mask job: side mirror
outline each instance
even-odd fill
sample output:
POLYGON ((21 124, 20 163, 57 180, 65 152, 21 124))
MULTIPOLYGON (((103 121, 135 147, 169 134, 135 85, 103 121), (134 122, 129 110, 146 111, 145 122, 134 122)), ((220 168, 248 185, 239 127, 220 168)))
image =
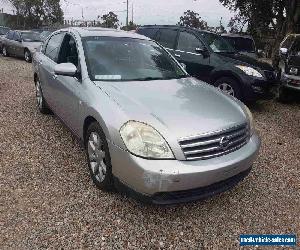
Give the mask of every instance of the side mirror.
POLYGON ((180 63, 183 69, 186 70, 186 64, 182 63, 180 63))
POLYGON ((60 63, 62 64, 57 64, 54 69, 54 73, 57 75, 66 76, 75 77, 77 74, 77 69, 75 65, 71 63, 60 63))
POLYGON ((204 57, 208 57, 209 55, 209 53, 207 49, 205 48, 199 48, 199 47, 195 49, 196 52, 203 55, 204 57))
POLYGON ((288 49, 286 48, 280 48, 280 51, 281 55, 286 55, 288 53, 288 49))

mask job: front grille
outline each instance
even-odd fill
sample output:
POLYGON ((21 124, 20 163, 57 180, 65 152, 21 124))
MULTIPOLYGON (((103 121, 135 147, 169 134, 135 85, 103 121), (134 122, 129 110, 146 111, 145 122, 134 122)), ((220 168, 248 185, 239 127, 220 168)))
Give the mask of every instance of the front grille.
POLYGON ((245 145, 248 141, 250 137, 250 132, 247 124, 242 124, 244 125, 237 126, 227 130, 220 131, 215 133, 202 135, 179 140, 179 143, 187 160, 204 160, 221 156, 230 153, 239 149, 245 145))
POLYGON ((265 76, 267 80, 276 80, 277 79, 277 75, 276 71, 264 71, 265 76))

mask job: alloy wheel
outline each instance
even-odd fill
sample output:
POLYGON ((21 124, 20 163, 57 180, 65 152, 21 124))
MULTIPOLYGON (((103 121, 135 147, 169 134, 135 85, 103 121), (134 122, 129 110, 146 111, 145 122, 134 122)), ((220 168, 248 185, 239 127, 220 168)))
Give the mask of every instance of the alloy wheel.
POLYGON ((218 89, 219 89, 224 92, 228 94, 229 95, 233 96, 233 97, 235 96, 235 92, 233 88, 230 84, 225 83, 221 83, 218 87, 218 89))
POLYGON ((29 62, 31 58, 30 52, 26 50, 24 55, 26 63, 27 62, 29 62))
POLYGON ((6 47, 3 47, 2 52, 3 55, 6 56, 7 56, 7 52, 6 47))
POLYGON ((41 85, 39 80, 37 80, 36 83, 36 96, 37 104, 40 109, 42 108, 43 100, 42 92, 41 87, 41 85))
POLYGON ((89 137, 88 144, 88 156, 90 164, 91 169, 94 176, 100 183, 103 182, 106 176, 107 171, 107 167, 105 162, 105 158, 106 154, 105 154, 103 141, 101 140, 100 135, 96 132, 92 132, 89 137))

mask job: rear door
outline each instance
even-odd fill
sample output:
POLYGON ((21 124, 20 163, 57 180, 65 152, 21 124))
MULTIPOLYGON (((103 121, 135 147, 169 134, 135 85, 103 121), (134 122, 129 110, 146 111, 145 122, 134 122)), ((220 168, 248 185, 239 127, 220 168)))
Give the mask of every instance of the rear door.
POLYGON ((15 32, 14 34, 13 45, 14 49, 14 53, 17 57, 18 56, 22 57, 24 55, 24 51, 22 43, 22 38, 20 33, 19 32, 15 32))
POLYGON ((174 56, 175 55, 174 51, 178 34, 178 28, 160 28, 156 35, 155 40, 161 44, 167 50, 174 56))
POLYGON ((6 37, 6 39, 4 43, 4 45, 8 54, 15 54, 13 52, 12 42, 14 35, 15 32, 13 31, 9 31, 6 37))
POLYGON ((57 65, 59 52, 61 47, 61 45, 65 35, 65 32, 61 32, 53 35, 47 40, 43 49, 42 53, 39 53, 39 57, 37 58, 37 62, 39 66, 39 78, 41 82, 42 89, 44 97, 51 109, 55 112, 59 108, 57 103, 55 101, 55 85, 56 77, 54 73, 54 67, 57 65))
POLYGON ((208 55, 204 56, 205 55, 196 52, 197 48, 204 50, 205 46, 197 36, 193 33, 186 30, 183 30, 179 32, 178 40, 175 52, 175 56, 179 62, 184 63, 187 71, 190 75, 202 80, 208 81, 210 73, 212 69, 210 65, 210 58, 208 55))

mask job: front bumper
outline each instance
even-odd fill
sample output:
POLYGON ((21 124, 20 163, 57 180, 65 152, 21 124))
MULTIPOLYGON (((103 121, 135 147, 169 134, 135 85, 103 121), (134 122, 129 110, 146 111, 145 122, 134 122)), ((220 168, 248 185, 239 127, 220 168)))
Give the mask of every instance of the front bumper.
POLYGON ((273 88, 276 88, 280 83, 280 81, 276 79, 257 79, 249 77, 244 78, 243 80, 245 88, 243 90, 244 99, 247 101, 254 101, 260 99, 272 99, 274 96, 273 92, 273 88))
POLYGON ((291 90, 300 91, 300 76, 295 76, 291 75, 283 74, 282 78, 282 82, 281 84, 283 87, 291 89, 291 90))
MULTIPOLYGON (((147 197, 151 198, 155 201, 155 199, 161 201, 156 203, 162 203, 163 197, 167 197, 166 201, 171 199, 165 194, 176 193, 186 191, 193 191, 197 190, 198 194, 192 197, 185 197, 184 201, 193 200, 200 197, 198 192, 204 187, 208 187, 214 184, 221 183, 231 178, 240 174, 247 173, 251 167, 258 154, 261 143, 257 134, 254 134, 246 145, 239 150, 223 156, 207 160, 191 161, 165 160, 149 160, 137 157, 110 143, 110 151, 113 170, 113 174, 120 182, 128 187, 135 192, 147 197)), ((210 190, 211 195, 218 193, 218 191, 211 192, 210 190)), ((180 202, 178 199, 173 202, 180 202)), ((240 180, 243 178, 235 178, 240 180)), ((220 192, 223 190, 219 188, 220 192)))

